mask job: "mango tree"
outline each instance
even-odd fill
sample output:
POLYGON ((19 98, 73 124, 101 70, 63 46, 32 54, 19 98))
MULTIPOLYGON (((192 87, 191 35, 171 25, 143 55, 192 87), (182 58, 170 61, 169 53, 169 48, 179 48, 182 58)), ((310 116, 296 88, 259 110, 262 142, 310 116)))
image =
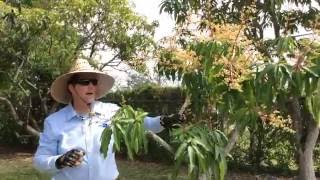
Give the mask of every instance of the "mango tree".
POLYGON ((279 42, 283 41, 287 41, 287 43, 279 43, 278 49, 281 51, 291 52, 295 52, 294 62, 291 64, 288 63, 288 59, 284 57, 277 63, 273 63, 267 64, 262 72, 258 74, 258 82, 268 84, 270 88, 269 94, 278 105, 278 109, 285 114, 289 114, 292 120, 293 128, 295 131, 296 144, 295 144, 298 157, 299 169, 299 179, 315 179, 315 174, 313 165, 313 151, 317 141, 319 133, 319 109, 320 111, 319 96, 319 56, 317 52, 319 51, 319 44, 303 41, 295 42, 290 38, 279 39, 279 42))
MULTIPOLYGON (((280 107, 281 98, 286 97, 287 104, 291 104, 289 109, 281 109, 283 114, 290 112, 297 135, 297 149, 299 153, 299 175, 300 179, 314 179, 315 177, 312 165, 306 163, 311 163, 312 153, 317 137, 318 127, 315 122, 317 122, 317 106, 314 99, 317 95, 312 95, 316 90, 318 74, 316 70, 300 70, 309 68, 304 63, 308 61, 304 55, 309 51, 292 51, 301 47, 291 35, 298 30, 298 25, 318 30, 319 26, 315 23, 318 9, 311 5, 311 1, 222 1, 214 1, 198 0, 182 1, 178 0, 170 1, 164 0, 162 4, 161 10, 172 14, 179 28, 176 42, 180 45, 176 47, 166 46, 160 57, 160 71, 170 77, 175 78, 177 71, 179 78, 183 73, 182 78, 191 97, 195 109, 201 112, 214 110, 217 116, 221 115, 230 121, 243 122, 253 122, 245 125, 255 125, 254 120, 261 119, 261 114, 280 107), (233 30, 221 29, 226 24, 230 26, 240 26, 244 36, 251 42, 245 46, 241 45, 242 41, 236 42, 237 36, 230 42, 234 42, 229 48, 222 41, 230 39, 233 30), (276 39, 264 40, 265 27, 272 27, 276 39), (294 66, 288 64, 283 53, 288 53, 298 59, 294 66), (286 2, 291 6, 307 5, 308 11, 303 11, 296 8, 282 8, 286 2), (196 32, 206 31, 206 36, 202 36, 202 41, 194 41, 196 32), (244 55, 252 54, 257 51, 261 58, 253 57, 254 61, 249 61, 244 55), (281 59, 280 64, 284 70, 280 71, 274 63, 276 59, 281 59), (190 27, 198 27, 198 31, 187 27, 193 19, 197 22, 190 27), (181 68, 180 64, 194 65, 192 69, 181 68), (273 72, 273 76, 262 75, 261 72, 273 72), (302 106, 305 102, 308 108, 302 113, 302 106), (282 88, 275 88, 275 82, 281 83, 282 88), (178 55, 182 51, 186 52, 187 56, 178 55), (207 44, 214 44, 218 40, 218 46, 211 46, 207 44), (308 86, 308 92, 303 92, 308 86), (220 52, 225 48, 225 53, 220 52)), ((315 62, 307 63, 313 69, 317 69, 315 62)), ((229 145, 233 142, 235 136, 231 136, 229 145)), ((240 132, 235 127, 234 132, 240 132)), ((227 146, 226 153, 231 146, 227 146)), ((317 59, 316 54, 312 59, 317 59)), ((311 48, 311 44, 305 46, 311 48)))
MULTIPOLYGON (((207 40, 196 39, 186 45, 184 49, 172 47, 162 49, 160 53, 159 72, 170 78, 181 77, 186 90, 190 97, 192 111, 196 115, 189 120, 194 124, 202 123, 211 131, 221 130, 226 134, 230 134, 229 142, 224 146, 220 146, 223 156, 226 157, 232 148, 240 132, 247 126, 254 126, 256 120, 259 116, 259 112, 265 111, 259 104, 259 96, 264 94, 256 94, 254 88, 254 72, 248 68, 254 64, 253 58, 244 54, 245 49, 243 43, 240 43, 237 37, 241 31, 241 27, 237 26, 225 26, 223 27, 216 27, 222 32, 233 29, 235 33, 230 33, 226 35, 221 34, 221 39, 208 38, 207 40)), ((205 172, 208 179, 212 178, 211 173, 220 173, 213 169, 209 169, 205 172)), ((225 171, 221 171, 220 177, 224 177, 225 171)), ((224 158, 219 160, 225 161, 224 158)))

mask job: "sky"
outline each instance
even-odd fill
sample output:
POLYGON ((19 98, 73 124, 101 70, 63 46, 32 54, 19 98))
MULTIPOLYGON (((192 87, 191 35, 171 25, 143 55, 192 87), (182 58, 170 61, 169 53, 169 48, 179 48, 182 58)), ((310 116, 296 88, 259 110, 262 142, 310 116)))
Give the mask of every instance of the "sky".
POLYGON ((160 14, 160 4, 162 0, 130 0, 131 3, 132 1, 135 5, 134 10, 139 14, 147 17, 147 18, 151 23, 153 20, 157 20, 159 22, 159 26, 156 30, 155 35, 155 40, 158 40, 165 36, 172 34, 172 30, 174 26, 174 22, 170 16, 166 13, 164 13, 160 14))
MULTIPOLYGON (((166 13, 161 13, 163 14, 159 14, 160 8, 159 6, 162 0, 129 0, 129 1, 133 6, 133 10, 139 14, 137 15, 145 16, 149 22, 156 20, 159 22, 159 27, 156 29, 154 39, 155 37, 155 41, 157 41, 166 36, 173 34, 174 22, 172 18, 166 13)), ((121 71, 119 71, 109 67, 106 67, 104 70, 109 74, 115 78, 115 85, 113 89, 113 90, 120 89, 127 86, 127 81, 129 77, 128 73, 126 72, 130 72, 134 74, 138 74, 133 71, 126 65, 125 64, 121 64, 117 69, 121 69, 121 71)), ((153 73, 153 69, 155 65, 154 61, 148 61, 147 65, 151 74, 152 78, 155 79, 155 73, 153 73)), ((104 52, 106 53, 101 53, 102 59, 107 58, 105 59, 110 59, 108 52, 104 52)), ((167 82, 164 84, 169 85, 174 85, 170 82, 167 82)))

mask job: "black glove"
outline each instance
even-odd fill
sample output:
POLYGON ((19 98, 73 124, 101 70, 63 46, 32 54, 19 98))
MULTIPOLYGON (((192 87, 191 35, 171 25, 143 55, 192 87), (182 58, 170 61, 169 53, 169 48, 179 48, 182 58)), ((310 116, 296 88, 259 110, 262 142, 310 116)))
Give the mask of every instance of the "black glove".
POLYGON ((171 129, 172 128, 176 128, 180 127, 180 124, 185 121, 185 117, 184 115, 176 114, 173 114, 169 115, 162 115, 160 118, 160 124, 165 128, 171 129))
POLYGON ((81 150, 75 149, 73 149, 69 151, 62 155, 56 160, 55 165, 57 169, 61 169, 65 167, 74 167, 80 165, 83 160, 83 156, 85 155, 85 152, 81 150))

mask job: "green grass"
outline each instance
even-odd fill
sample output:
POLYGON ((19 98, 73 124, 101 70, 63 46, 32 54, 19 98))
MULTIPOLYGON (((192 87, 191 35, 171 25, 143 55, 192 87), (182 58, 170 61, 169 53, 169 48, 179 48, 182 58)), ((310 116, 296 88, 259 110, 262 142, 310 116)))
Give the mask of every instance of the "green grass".
MULTIPOLYGON (((168 180, 171 174, 173 166, 169 166, 156 163, 150 163, 133 161, 133 162, 121 160, 119 161, 118 159, 118 164, 120 175, 120 180, 168 180)), ((185 175, 186 171, 182 171, 184 172, 181 172, 178 179, 181 180, 185 180, 187 179, 187 175, 185 175)))
MULTIPOLYGON (((49 180, 50 178, 46 175, 40 173, 32 167, 32 159, 31 155, 23 154, 13 155, 6 157, 4 155, 0 155, 0 179, 3 180, 49 180)), ((155 163, 144 162, 134 161, 130 161, 119 159, 117 162, 120 174, 119 180, 168 180, 171 173, 172 166, 163 165, 155 163)), ((187 179, 187 176, 181 175, 180 174, 179 179, 182 180, 187 179)))
POLYGON ((32 159, 30 154, 20 154, 16 155, 1 155, 0 158, 0 179, 3 180, 49 180, 48 176, 42 174, 38 172, 32 167, 32 162, 31 164, 32 159))
MULTIPOLYGON (((45 175, 40 173, 33 168, 32 163, 32 154, 28 153, 15 153, 13 154, 0 154, 0 180, 49 180, 50 178, 45 175)), ((157 163, 147 162, 133 161, 129 161, 122 159, 118 159, 117 162, 120 174, 119 180, 168 180, 172 170, 173 166, 166 165, 157 163)), ((256 180, 256 176, 251 174, 240 172, 229 172, 225 180, 256 180)), ((183 168, 179 175, 178 180, 187 180, 188 178, 186 174, 188 169, 183 168)), ((264 180, 264 178, 259 178, 259 180, 264 180)), ((278 178, 281 180, 284 178, 278 178)))

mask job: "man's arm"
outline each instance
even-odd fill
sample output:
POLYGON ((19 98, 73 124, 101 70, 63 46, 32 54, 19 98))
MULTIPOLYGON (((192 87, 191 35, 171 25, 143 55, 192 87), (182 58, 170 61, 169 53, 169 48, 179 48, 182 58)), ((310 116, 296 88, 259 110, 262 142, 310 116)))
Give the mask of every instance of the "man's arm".
POLYGON ((144 121, 144 125, 146 129, 150 130, 155 133, 159 133, 160 132, 164 129, 170 129, 179 127, 179 123, 180 125, 184 120, 185 119, 183 115, 176 114, 173 114, 169 115, 165 115, 153 117, 145 117, 144 121))
POLYGON ((146 116, 144 120, 144 125, 145 129, 147 129, 155 133, 158 133, 165 129, 164 128, 161 124, 160 122, 161 116, 152 117, 146 116))
POLYGON ((40 134, 39 144, 36 152, 33 159, 33 163, 36 169, 40 171, 44 171, 49 173, 53 173, 59 171, 56 167, 55 164, 56 160, 61 156, 57 154, 58 140, 56 136, 53 131, 53 129, 49 123, 48 124, 48 120, 45 120, 43 133, 40 134))
MULTIPOLYGON (((159 133, 160 132, 166 128, 170 129, 179 127, 178 123, 179 124, 181 124, 184 120, 185 122, 185 117, 182 115, 176 114, 173 114, 169 115, 163 115, 154 117, 146 116, 144 119, 144 125, 145 129, 149 130, 155 133, 159 133)), ((120 103, 116 103, 118 104, 112 104, 116 106, 113 108, 117 110, 113 112, 115 112, 121 108, 122 107, 120 103)))

